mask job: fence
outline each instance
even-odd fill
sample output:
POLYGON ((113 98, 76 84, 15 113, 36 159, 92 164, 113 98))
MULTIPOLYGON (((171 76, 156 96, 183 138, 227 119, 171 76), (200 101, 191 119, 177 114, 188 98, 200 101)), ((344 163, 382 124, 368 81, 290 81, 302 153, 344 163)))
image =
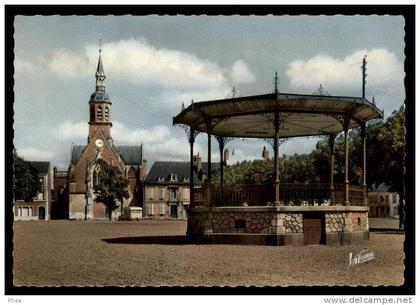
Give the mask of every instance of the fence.
MULTIPOLYGON (((312 205, 316 204, 339 205, 344 205, 344 193, 342 184, 334 184, 334 189, 332 192, 329 183, 280 183, 280 200, 282 205, 312 205)), ((224 187, 223 191, 218 187, 212 185, 211 190, 211 201, 214 206, 240 206, 244 205, 257 206, 266 206, 274 201, 274 187, 266 185, 246 185, 235 188, 224 187)), ((351 205, 363 205, 363 189, 361 186, 349 185, 349 199, 351 205)), ((198 205, 206 205, 207 200, 205 188, 198 188, 194 190, 194 202, 198 205)))

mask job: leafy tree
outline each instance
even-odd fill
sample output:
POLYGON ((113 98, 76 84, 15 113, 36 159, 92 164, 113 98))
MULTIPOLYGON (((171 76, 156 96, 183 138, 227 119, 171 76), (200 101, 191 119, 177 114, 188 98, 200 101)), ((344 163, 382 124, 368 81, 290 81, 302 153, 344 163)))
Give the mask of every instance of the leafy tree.
POLYGON ((121 213, 122 211, 122 207, 123 199, 129 197, 127 189, 128 181, 123 173, 116 167, 110 165, 102 159, 96 161, 100 168, 99 175, 100 176, 98 185, 95 190, 96 194, 96 201, 101 202, 108 208, 110 221, 112 216, 112 211, 119 207, 116 201, 119 201, 121 205, 121 213))
POLYGON ((368 151, 368 161, 367 180, 369 185, 373 183, 377 185, 383 182, 390 186, 392 191, 397 192, 400 198, 400 208, 399 212, 400 218, 400 226, 401 228, 404 218, 403 212, 404 180, 405 136, 405 114, 403 105, 398 111, 394 111, 390 117, 384 122, 379 122, 369 126, 367 135, 368 151))
POLYGON ((14 155, 14 185, 13 183, 14 198, 17 200, 23 200, 28 202, 32 202, 33 198, 41 191, 41 184, 39 180, 38 174, 36 169, 30 165, 30 163, 25 161, 23 158, 19 157, 15 150, 14 155))

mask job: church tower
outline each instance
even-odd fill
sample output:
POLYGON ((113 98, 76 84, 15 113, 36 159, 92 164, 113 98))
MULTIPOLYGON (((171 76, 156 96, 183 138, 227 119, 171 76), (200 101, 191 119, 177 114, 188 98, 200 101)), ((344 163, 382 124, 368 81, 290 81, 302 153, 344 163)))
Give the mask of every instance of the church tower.
POLYGON ((89 101, 90 115, 89 126, 88 145, 93 139, 93 141, 99 137, 99 132, 101 132, 106 139, 104 140, 110 140, 111 138, 110 130, 112 126, 111 119, 111 103, 109 95, 105 91, 105 86, 104 82, 106 78, 103 66, 101 55, 101 48, 99 51, 99 56, 97 68, 95 75, 96 81, 95 92, 92 93, 89 101))

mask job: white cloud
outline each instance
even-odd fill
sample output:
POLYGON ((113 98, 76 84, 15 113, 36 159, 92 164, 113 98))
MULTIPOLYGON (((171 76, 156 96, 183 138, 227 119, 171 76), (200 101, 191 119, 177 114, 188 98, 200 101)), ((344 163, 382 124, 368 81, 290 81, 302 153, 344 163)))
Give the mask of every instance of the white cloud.
POLYGON ((86 75, 89 71, 89 58, 84 54, 77 54, 73 52, 69 51, 65 49, 60 49, 58 50, 54 50, 50 58, 48 66, 48 70, 56 75, 61 78, 65 78, 69 77, 76 78, 82 75, 86 75))
POLYGON ((33 72, 35 68, 35 65, 30 61, 26 60, 19 56, 15 56, 14 63, 14 67, 16 75, 17 74, 24 73, 33 72))
POLYGON ((369 50, 359 50, 350 55, 343 58, 336 58, 326 55, 318 55, 306 60, 297 60, 290 63, 286 72, 289 79, 289 86, 295 90, 302 90, 311 93, 317 89, 321 83, 332 95, 358 90, 361 91, 361 63, 363 58, 367 53, 367 89, 373 94, 380 94, 385 91, 389 93, 396 88, 404 88, 403 82, 404 70, 403 65, 392 52, 382 48, 377 48, 369 50))
MULTIPOLYGON (((180 91, 185 90, 205 90, 216 87, 225 88, 227 79, 221 67, 211 61, 199 58, 193 54, 176 50, 155 47, 150 44, 144 39, 137 40, 132 39, 108 43, 103 46, 102 56, 104 64, 105 74, 115 79, 119 79, 144 86, 163 85, 167 88, 175 88, 180 91)), ((98 52, 97 46, 92 45, 88 45, 84 53, 80 54, 63 49, 53 52, 48 67, 49 71, 63 77, 80 77, 81 74, 86 75, 92 75, 92 67, 96 67, 98 52)))
POLYGON ((168 127, 161 125, 154 126, 149 129, 132 129, 128 128, 120 122, 115 121, 112 128, 111 133, 116 142, 123 144, 127 144, 136 145, 143 143, 153 144, 166 141, 171 137, 170 131, 168 127))
POLYGON ((18 150, 19 157, 20 156, 22 156, 25 160, 32 161, 48 161, 56 155, 53 151, 46 149, 41 149, 34 147, 26 147, 18 150))
POLYGON ((88 134, 88 123, 84 121, 76 122, 71 121, 73 120, 67 120, 62 123, 58 125, 57 129, 53 130, 53 135, 59 138, 70 139, 75 139, 86 138, 88 134))
POLYGON ((249 83, 255 81, 255 76, 250 70, 246 62, 242 60, 238 60, 233 64, 230 75, 232 79, 235 83, 249 83))

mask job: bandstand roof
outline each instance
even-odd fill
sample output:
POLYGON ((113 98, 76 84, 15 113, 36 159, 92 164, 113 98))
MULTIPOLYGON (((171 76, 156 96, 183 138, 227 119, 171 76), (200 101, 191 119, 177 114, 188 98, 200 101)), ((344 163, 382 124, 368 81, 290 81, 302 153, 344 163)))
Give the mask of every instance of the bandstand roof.
POLYGON ((273 138, 275 133, 273 121, 275 117, 274 113, 278 110, 280 126, 279 134, 280 138, 284 138, 304 136, 312 136, 339 132, 343 130, 343 121, 346 116, 349 120, 349 129, 359 127, 361 123, 378 118, 383 118, 383 112, 365 98, 357 97, 312 95, 281 93, 231 98, 193 103, 172 119, 174 124, 180 124, 189 126, 200 132, 206 132, 210 129, 212 134, 227 137, 256 138, 273 138))

